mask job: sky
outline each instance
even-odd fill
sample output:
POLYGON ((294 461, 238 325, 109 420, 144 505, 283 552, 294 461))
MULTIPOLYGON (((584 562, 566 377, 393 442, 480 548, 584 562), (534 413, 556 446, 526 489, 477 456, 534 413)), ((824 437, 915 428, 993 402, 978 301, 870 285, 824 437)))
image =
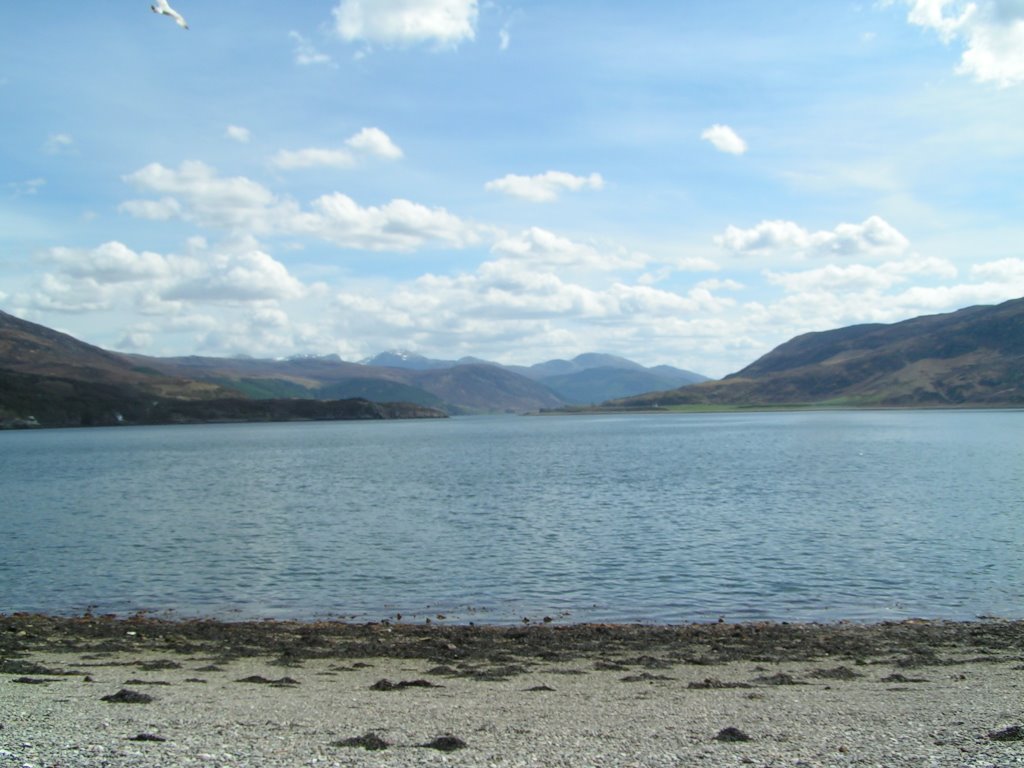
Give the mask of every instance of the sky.
POLYGON ((396 348, 446 360, 472 356, 509 364, 529 364, 591 351, 618 354, 648 365, 669 364, 717 377, 738 370, 797 334, 868 322, 889 322, 1024 296, 1024 0, 777 0, 303 0, 172 0, 189 29, 150 11, 148 0, 0 1, 0 309, 106 348, 142 354, 276 357, 332 353, 353 361, 396 348))

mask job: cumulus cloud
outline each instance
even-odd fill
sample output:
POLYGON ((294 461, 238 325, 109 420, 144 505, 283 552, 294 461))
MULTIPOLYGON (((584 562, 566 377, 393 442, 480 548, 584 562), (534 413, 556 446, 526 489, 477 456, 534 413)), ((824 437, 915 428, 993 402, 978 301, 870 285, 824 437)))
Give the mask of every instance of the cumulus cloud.
POLYGON ((550 202, 556 200, 562 191, 577 191, 583 189, 601 190, 605 184, 600 174, 592 173, 588 176, 579 176, 559 171, 549 171, 542 174, 531 176, 525 176, 512 174, 486 183, 484 188, 489 191, 497 191, 534 202, 550 202))
POLYGON ((278 169, 289 170, 316 167, 349 168, 354 166, 356 162, 354 155, 346 149, 342 148, 335 149, 319 148, 306 148, 299 150, 281 150, 273 157, 272 162, 278 169))
POLYGON ((905 282, 906 278, 901 272, 886 265, 873 267, 861 264, 845 265, 830 265, 806 271, 787 273, 777 273, 768 271, 764 274, 768 282, 779 286, 789 293, 805 293, 817 291, 846 292, 884 291, 899 283, 905 282))
POLYGON ((199 161, 184 161, 176 171, 159 163, 152 163, 124 177, 125 181, 141 189, 163 195, 154 208, 145 204, 154 202, 134 200, 123 202, 120 209, 133 215, 179 217, 205 226, 256 233, 271 232, 280 220, 294 213, 294 206, 281 201, 262 185, 245 177, 221 177, 209 166, 199 161))
POLYGON ((228 125, 225 131, 225 136, 234 141, 241 143, 249 143, 251 136, 249 129, 240 126, 232 125, 228 125))
POLYGON ((730 225, 723 234, 714 238, 716 244, 738 255, 763 256, 787 256, 801 258, 818 258, 833 257, 884 258, 905 252, 909 246, 908 239, 879 216, 872 216, 860 224, 840 223, 834 230, 811 232, 794 222, 781 220, 765 220, 751 228, 743 229, 730 225))
POLYGON ((960 41, 964 48, 957 72, 972 76, 979 82, 991 82, 1000 87, 1008 87, 1024 82, 1024 5, 1018 0, 981 0, 965 3, 954 0, 903 0, 909 7, 907 19, 910 23, 934 30, 945 43, 960 41))
POLYGON ((481 242, 481 229, 465 222, 442 208, 432 208, 403 199, 395 199, 381 206, 361 206, 349 196, 336 192, 318 198, 312 202, 310 212, 297 217, 289 225, 289 232, 315 236, 344 247, 378 251, 388 250, 406 252, 412 251, 432 241, 453 247, 460 248, 481 242))
POLYGON ((149 251, 136 251, 119 241, 110 241, 91 249, 53 247, 39 257, 53 267, 38 283, 31 297, 31 305, 40 309, 57 309, 61 311, 84 311, 129 306, 146 315, 179 314, 189 305, 227 303, 237 304, 277 302, 303 298, 309 291, 285 266, 250 242, 245 241, 217 250, 189 255, 161 254, 149 251))
POLYGON ((743 155, 747 150, 747 144, 732 128, 726 125, 716 124, 711 126, 701 133, 701 138, 709 142, 718 150, 722 152, 737 155, 743 155))
POLYGON ((385 132, 375 127, 365 127, 356 134, 346 140, 346 144, 355 150, 389 159, 397 159, 403 157, 403 152, 391 139, 385 132))
POLYGON ((119 205, 118 210, 138 218, 153 220, 168 220, 180 216, 182 209, 180 203, 173 197, 164 197, 157 200, 132 200, 123 202, 119 205))
POLYGON ((633 252, 620 252, 604 253, 589 245, 578 243, 538 227, 532 227, 516 235, 503 237, 492 246, 491 252, 499 257, 518 260, 549 268, 564 267, 576 267, 589 270, 609 271, 642 269, 649 259, 645 254, 633 252))
POLYGON ((117 241, 110 241, 92 249, 75 249, 64 247, 56 247, 49 250, 42 258, 59 266, 63 275, 75 278, 89 278, 106 284, 169 278, 177 272, 187 272, 187 268, 182 271, 183 261, 175 265, 170 259, 154 252, 137 252, 117 241))
POLYGON ((182 281, 162 293, 161 297, 168 300, 245 302, 296 299, 304 296, 304 289, 301 283, 291 275, 283 264, 261 250, 251 249, 236 253, 217 253, 206 263, 204 273, 192 279, 182 281))
POLYGON ((1007 258, 999 260, 975 265, 971 268, 972 276, 979 279, 990 280, 1020 287, 1019 293, 1024 294, 1024 259, 1018 258, 1007 258))
POLYGON ((390 159, 400 159, 404 153, 383 130, 375 127, 365 127, 345 141, 345 147, 337 148, 308 148, 294 151, 284 150, 277 153, 272 160, 273 164, 279 168, 286 170, 315 167, 349 168, 356 165, 360 157, 370 155, 390 159))
POLYGON ((405 46, 429 43, 440 49, 453 48, 463 41, 474 39, 478 12, 478 0, 342 0, 333 11, 335 19, 335 30, 342 39, 349 42, 357 41, 388 46, 405 46))
POLYGON ((293 30, 289 32, 289 38, 293 40, 295 44, 295 63, 301 66, 320 65, 334 66, 334 62, 330 56, 319 51, 315 47, 309 40, 296 31, 293 30))
POLYGON ((315 237, 347 248, 409 252, 431 243, 460 248, 481 242, 487 230, 483 227, 466 222, 442 208, 430 207, 403 199, 395 199, 379 206, 363 206, 345 194, 337 192, 317 197, 305 210, 293 201, 280 199, 264 186, 245 177, 220 177, 215 170, 200 162, 187 161, 176 170, 154 163, 126 176, 126 180, 142 189, 164 195, 160 200, 131 200, 121 204, 121 210, 141 217, 175 216, 210 228, 226 230, 236 236, 294 235, 315 237))

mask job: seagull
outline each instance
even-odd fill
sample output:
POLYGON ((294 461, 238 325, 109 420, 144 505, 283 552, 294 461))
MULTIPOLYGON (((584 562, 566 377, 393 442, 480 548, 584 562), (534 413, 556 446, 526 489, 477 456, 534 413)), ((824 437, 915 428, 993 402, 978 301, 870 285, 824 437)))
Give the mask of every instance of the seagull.
POLYGON ((167 0, 155 0, 155 4, 151 5, 151 10, 155 13, 166 15, 174 19, 177 24, 184 29, 189 29, 188 25, 183 17, 168 4, 167 0))

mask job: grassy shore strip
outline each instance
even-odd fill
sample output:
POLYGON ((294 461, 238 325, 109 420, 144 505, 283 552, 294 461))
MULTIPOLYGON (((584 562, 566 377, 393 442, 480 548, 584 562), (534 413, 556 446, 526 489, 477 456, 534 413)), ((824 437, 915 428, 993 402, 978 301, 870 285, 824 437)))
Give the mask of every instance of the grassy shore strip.
POLYGON ((211 620, 166 620, 144 616, 121 618, 110 616, 59 617, 30 614, 0 615, 0 657, 9 659, 40 652, 163 652, 183 654, 215 654, 226 657, 274 656, 297 659, 369 657, 477 661, 527 659, 560 660, 635 654, 659 654, 676 663, 718 663, 743 660, 776 662, 831 657, 863 662, 915 659, 941 664, 946 654, 961 660, 966 656, 995 660, 1024 660, 1024 620, 983 620, 968 622, 913 620, 867 624, 850 623, 820 624, 763 623, 662 625, 549 624, 511 627, 388 623, 353 624, 329 621, 296 622, 282 621, 230 622, 211 620))

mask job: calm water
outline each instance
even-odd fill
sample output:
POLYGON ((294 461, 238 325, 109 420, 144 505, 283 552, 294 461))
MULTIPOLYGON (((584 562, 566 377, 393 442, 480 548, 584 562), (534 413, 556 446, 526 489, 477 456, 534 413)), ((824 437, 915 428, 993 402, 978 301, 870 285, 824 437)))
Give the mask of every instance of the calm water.
POLYGON ((188 426, 0 433, 0 612, 24 610, 58 613, 154 611, 178 616, 382 619, 400 613, 410 622, 444 614, 448 621, 500 623, 551 616, 560 621, 823 620, 1024 615, 1024 411, 978 412, 862 412, 590 416, 567 418, 486 417, 416 422, 188 426))

